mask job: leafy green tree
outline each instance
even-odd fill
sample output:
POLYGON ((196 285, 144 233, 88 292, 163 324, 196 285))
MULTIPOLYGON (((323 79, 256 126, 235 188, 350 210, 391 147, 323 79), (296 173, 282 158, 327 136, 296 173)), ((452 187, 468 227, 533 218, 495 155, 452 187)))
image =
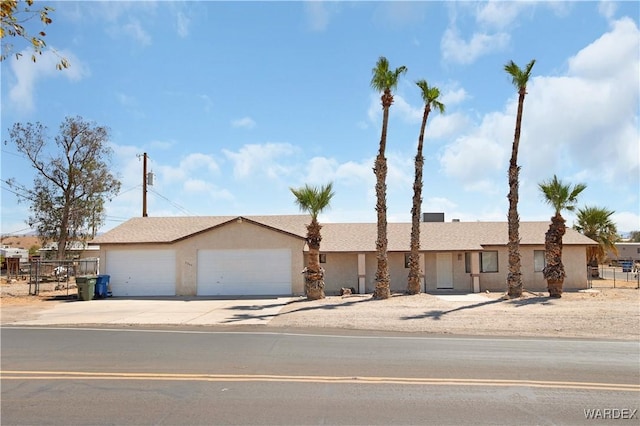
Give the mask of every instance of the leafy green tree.
POLYGON ((612 252, 617 255, 617 251, 615 244, 619 239, 616 224, 612 221, 611 217, 615 212, 606 208, 593 206, 586 206, 577 210, 577 223, 573 226, 577 231, 597 242, 597 246, 588 248, 587 253, 588 264, 597 271, 597 267, 604 259, 607 252, 612 252))
POLYGON ((321 239, 321 226, 317 219, 319 214, 327 208, 328 208, 334 195, 332 183, 327 183, 329 184, 318 187, 307 185, 297 189, 289 188, 295 197, 295 201, 301 211, 308 212, 311 216, 311 222, 307 227, 307 235, 306 239, 309 249, 307 262, 307 266, 304 271, 305 277, 305 292, 308 299, 313 300, 321 299, 325 297, 324 269, 320 266, 319 256, 321 239))
POLYGON ((377 268, 375 279, 376 284, 373 297, 377 299, 385 299, 390 297, 390 280, 387 250, 388 245, 387 230, 386 178, 387 174, 387 160, 385 156, 389 110, 394 101, 392 91, 396 88, 399 81, 399 77, 408 70, 404 65, 393 70, 389 69, 389 61, 384 57, 380 57, 372 71, 371 87, 378 92, 382 92, 381 99, 383 114, 382 130, 378 153, 374 165, 374 172, 376 176, 376 188, 377 234, 376 244, 377 268))
POLYGON ((565 184, 554 175, 552 179, 543 182, 538 185, 544 197, 545 202, 552 206, 554 211, 549 228, 545 236, 545 259, 546 263, 543 272, 544 276, 547 281, 548 289, 550 297, 560 298, 562 294, 564 279, 566 275, 562 261, 563 237, 566 232, 566 222, 560 213, 563 211, 574 211, 577 203, 578 195, 586 189, 586 185, 581 183, 575 185, 565 184))
POLYGON ((509 271, 507 276, 508 296, 512 298, 522 297, 523 288, 521 266, 519 227, 520 220, 517 209, 519 196, 519 175, 520 167, 517 163, 524 101, 527 93, 526 90, 532 68, 535 63, 535 59, 527 64, 524 69, 519 68, 512 60, 505 65, 504 69, 512 78, 512 83, 518 90, 519 95, 515 131, 511 157, 508 171, 509 191, 508 198, 509 202, 508 219, 508 267, 509 271))
POLYGON ((433 108, 442 114, 445 110, 445 105, 438 100, 440 93, 439 89, 433 86, 429 86, 426 80, 420 80, 416 82, 421 91, 422 98, 425 104, 415 160, 415 178, 413 187, 414 191, 412 203, 412 224, 409 263, 409 270, 407 290, 408 294, 419 294, 421 288, 419 274, 420 270, 419 265, 420 233, 420 218, 422 199, 423 175, 423 168, 424 162, 423 151, 424 135, 428 117, 433 108))
POLYGON ((112 151, 107 144, 109 135, 107 128, 84 120, 80 117, 67 117, 60 127, 59 133, 52 143, 46 134, 46 129, 41 123, 15 123, 9 132, 11 141, 15 144, 18 151, 27 157, 36 173, 32 188, 17 184, 13 179, 9 180, 10 185, 25 194, 30 203, 31 215, 27 223, 31 226, 35 225, 42 242, 53 241, 58 243, 58 259, 65 259, 68 245, 74 241, 82 241, 94 238, 96 229, 104 222, 104 208, 106 199, 117 194, 120 188, 120 181, 111 173, 109 162, 112 151))
MULTIPOLYGON (((4 61, 11 53, 13 49, 13 44, 6 41, 4 37, 9 37, 21 39, 27 42, 33 49, 33 53, 31 57, 32 62, 37 62, 37 56, 41 55, 46 45, 45 39, 46 34, 44 29, 32 35, 25 26, 25 23, 37 17, 38 17, 44 28, 53 22, 49 14, 55 10, 47 5, 40 8, 33 8, 34 0, 27 0, 23 1, 13 0, 3 0, 0 3, 0 40, 2 40, 2 51, 0 55, 0 61, 4 61)), ((61 70, 70 66, 68 60, 60 56, 55 49, 51 50, 58 56, 60 60, 56 65, 57 70, 61 70)), ((20 58, 21 52, 15 53, 16 58, 20 58)))
POLYGON ((631 232, 629 238, 630 242, 640 242, 640 231, 636 230, 631 232))

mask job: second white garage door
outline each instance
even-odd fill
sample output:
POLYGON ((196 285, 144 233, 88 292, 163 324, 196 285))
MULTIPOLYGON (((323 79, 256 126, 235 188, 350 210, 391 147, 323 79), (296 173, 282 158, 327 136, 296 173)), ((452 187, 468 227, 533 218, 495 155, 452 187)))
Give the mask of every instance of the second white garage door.
POLYGON ((197 294, 201 296, 230 295, 292 295, 291 280, 291 249, 279 249, 257 250, 199 250, 197 263, 197 294))

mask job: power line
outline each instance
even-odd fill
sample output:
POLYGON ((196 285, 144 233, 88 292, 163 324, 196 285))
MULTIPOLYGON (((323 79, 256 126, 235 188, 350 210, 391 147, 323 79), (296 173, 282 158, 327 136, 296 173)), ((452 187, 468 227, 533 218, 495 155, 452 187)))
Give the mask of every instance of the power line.
POLYGON ((151 192, 162 198, 168 202, 174 207, 180 210, 190 216, 194 216, 195 215, 187 210, 187 209, 172 201, 160 194, 156 191, 152 189, 148 190, 151 192))

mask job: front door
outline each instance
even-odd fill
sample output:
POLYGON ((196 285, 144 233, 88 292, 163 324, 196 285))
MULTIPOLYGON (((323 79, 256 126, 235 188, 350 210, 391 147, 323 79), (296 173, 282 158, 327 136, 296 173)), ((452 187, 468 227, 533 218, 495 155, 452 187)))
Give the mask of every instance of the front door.
POLYGON ((453 289, 453 268, 452 253, 437 253, 436 266, 436 285, 437 289, 453 289))

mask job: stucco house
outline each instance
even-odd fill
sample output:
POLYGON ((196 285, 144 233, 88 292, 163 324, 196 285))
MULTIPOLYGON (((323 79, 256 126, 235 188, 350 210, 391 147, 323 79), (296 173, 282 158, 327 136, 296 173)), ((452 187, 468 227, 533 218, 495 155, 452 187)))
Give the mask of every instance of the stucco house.
MULTIPOLYGON (((109 275, 113 296, 144 296, 303 295, 304 291, 303 269, 305 265, 307 215, 285 215, 279 216, 146 217, 133 218, 89 243, 100 247, 100 273, 109 275)), ((502 291, 506 289, 507 261, 507 222, 449 222, 421 222, 421 243, 422 291, 441 291, 479 292, 487 290, 502 291)), ((324 223, 322 229, 321 262, 325 269, 326 294, 338 294, 342 287, 354 288, 358 293, 373 293, 377 265, 375 249, 376 223, 324 223)), ((520 227, 523 282, 528 290, 543 291, 547 288, 542 272, 544 265, 544 239, 549 222, 521 222, 520 227)), ((406 290, 411 223, 389 223, 388 228, 388 254, 392 292, 402 292, 406 290)), ((597 243, 568 227, 564 240, 563 260, 567 275, 564 289, 569 290, 587 288, 586 247, 597 243)))

